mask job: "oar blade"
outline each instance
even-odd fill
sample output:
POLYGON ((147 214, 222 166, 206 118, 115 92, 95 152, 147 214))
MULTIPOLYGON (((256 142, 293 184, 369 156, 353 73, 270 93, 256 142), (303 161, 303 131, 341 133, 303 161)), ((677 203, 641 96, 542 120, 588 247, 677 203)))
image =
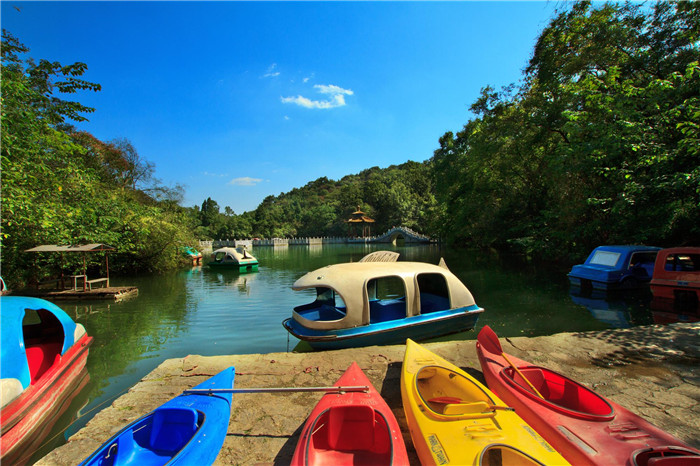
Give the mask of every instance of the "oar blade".
POLYGON ((478 335, 477 339, 484 349, 489 352, 498 354, 502 354, 503 350, 498 337, 496 333, 486 324, 481 330, 478 335))

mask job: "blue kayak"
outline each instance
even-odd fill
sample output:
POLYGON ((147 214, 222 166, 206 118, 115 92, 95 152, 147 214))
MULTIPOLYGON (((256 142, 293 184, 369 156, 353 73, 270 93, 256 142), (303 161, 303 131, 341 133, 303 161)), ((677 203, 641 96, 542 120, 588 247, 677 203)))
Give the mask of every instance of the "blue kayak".
MULTIPOLYGON (((128 425, 105 443, 81 464, 105 466, 116 465, 132 465, 148 466, 166 464, 170 465, 213 464, 223 444, 228 428, 231 406, 232 393, 222 393, 210 394, 185 392, 128 425)), ((230 367, 193 388, 195 389, 233 389, 235 367, 230 367)))

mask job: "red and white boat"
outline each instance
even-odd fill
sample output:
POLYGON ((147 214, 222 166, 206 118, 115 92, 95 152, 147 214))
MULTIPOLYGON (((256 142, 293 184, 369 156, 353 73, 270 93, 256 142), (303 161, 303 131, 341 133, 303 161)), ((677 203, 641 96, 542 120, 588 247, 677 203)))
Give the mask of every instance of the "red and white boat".
POLYGON ((578 466, 589 465, 647 466, 688 465, 700 466, 700 452, 641 418, 632 412, 563 375, 503 353, 498 336, 486 325, 480 332, 477 339, 477 351, 487 386, 510 406, 569 462, 578 466))
POLYGON ((343 375, 334 385, 339 390, 326 393, 312 411, 302 430, 291 464, 295 466, 310 465, 409 465, 408 456, 398 422, 389 407, 367 378, 357 364, 353 362, 343 375))
POLYGON ((61 410, 85 384, 87 375, 85 368, 89 348, 93 338, 88 336, 83 326, 74 322, 65 312, 52 303, 38 298, 3 296, 0 300, 0 329, 1 333, 0 384, 2 392, 0 455, 1 462, 10 462, 28 445, 35 443, 37 435, 46 434, 46 427, 56 412, 61 410))

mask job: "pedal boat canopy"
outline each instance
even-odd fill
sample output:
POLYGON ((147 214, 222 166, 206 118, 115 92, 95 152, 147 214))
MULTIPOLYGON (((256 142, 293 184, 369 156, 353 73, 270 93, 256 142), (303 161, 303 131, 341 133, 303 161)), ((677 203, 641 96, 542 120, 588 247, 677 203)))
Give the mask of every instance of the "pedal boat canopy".
POLYGON ((30 367, 27 351, 31 344, 24 339, 28 335, 34 333, 42 334, 48 332, 54 332, 57 328, 63 334, 60 352, 61 357, 86 333, 85 329, 81 324, 77 324, 61 309, 52 303, 39 298, 7 296, 2 298, 0 314, 1 349, 0 358, 0 372, 3 407, 19 396, 34 382, 30 367))
POLYGON ((417 316, 431 312, 462 308, 481 311, 469 290, 441 261, 441 266, 416 262, 362 262, 337 264, 324 267, 308 273, 297 280, 292 287, 295 291, 316 289, 316 301, 310 304, 296 307, 293 312, 293 320, 305 328, 317 330, 329 330, 344 329, 368 325, 377 320, 385 321, 417 316), (377 289, 383 279, 389 279, 398 285, 402 285, 404 294, 394 299, 379 299, 377 289), (379 316, 380 312, 394 313, 395 317, 379 316), (397 305, 401 313, 395 313, 397 305))
POLYGON ((211 261, 207 265, 214 266, 240 266, 257 265, 259 261, 244 248, 240 247, 239 248, 223 247, 212 252, 211 261))

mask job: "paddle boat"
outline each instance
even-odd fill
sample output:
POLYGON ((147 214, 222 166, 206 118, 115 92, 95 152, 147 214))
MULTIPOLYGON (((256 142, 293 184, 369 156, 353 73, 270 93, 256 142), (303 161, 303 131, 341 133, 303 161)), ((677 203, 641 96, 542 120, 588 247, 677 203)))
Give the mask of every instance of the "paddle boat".
POLYGON ((296 281, 292 288, 298 291, 315 290, 315 302, 295 307, 291 317, 283 321, 283 325, 291 335, 309 344, 313 349, 330 349, 402 343, 406 338, 419 339, 431 338, 472 329, 483 309, 477 306, 472 295, 464 284, 448 270, 442 259, 439 266, 415 262, 380 262, 372 260, 331 265, 308 273, 296 281))
POLYGON ((191 260, 193 266, 201 265, 202 257, 203 257, 202 253, 195 249, 189 246, 182 246, 181 249, 182 254, 190 260, 191 260))
POLYGON ((654 299, 662 299, 671 300, 693 307, 697 308, 700 301, 700 247, 685 247, 681 248, 671 248, 660 251, 657 257, 650 286, 654 299))
POLYGON ((211 261, 207 263, 208 266, 214 268, 222 268, 236 270, 240 272, 253 272, 258 270, 259 263, 257 259, 252 255, 243 247, 234 248, 228 247, 223 247, 212 252, 211 261))
POLYGON ((509 407, 487 388, 461 369, 410 339, 407 341, 401 376, 401 393, 404 411, 412 440, 421 463, 425 465, 440 464, 473 465, 498 464, 539 465, 543 464, 560 465, 569 464, 554 449, 509 407), (493 462, 497 457, 502 462, 493 462))
POLYGON ((573 465, 633 465, 637 466, 677 464, 700 465, 700 452, 658 428, 621 406, 563 375, 543 367, 534 365, 504 353, 497 335, 489 326, 484 326, 477 338, 477 353, 487 385, 506 403, 515 409, 517 413, 573 465), (661 461, 672 457, 683 457, 668 461, 661 461))
POLYGON ((584 264, 574 265, 568 275, 570 284, 585 289, 611 290, 620 289, 632 289, 648 283, 651 279, 657 253, 662 248, 646 246, 599 246, 591 252, 584 264))
POLYGON ((409 465, 408 456, 398 422, 389 407, 357 364, 354 361, 335 384, 340 389, 324 394, 307 419, 300 436, 291 462, 291 466, 355 465, 359 464, 378 465, 409 465))
POLYGON ((231 366, 193 388, 201 392, 186 391, 125 427, 107 441, 79 465, 86 466, 138 465, 142 466, 167 465, 205 465, 212 464, 218 455, 225 439, 229 423, 235 369, 231 366))
POLYGON ((53 303, 37 298, 14 296, 2 296, 0 300, 0 336, 1 340, 0 367, 0 381, 2 396, 0 418, 2 434, 0 440, 1 461, 5 462, 14 457, 24 448, 35 441, 34 436, 42 434, 44 425, 78 389, 83 387, 87 376, 85 369, 89 348, 93 340, 82 325, 73 321, 65 312, 53 303))

